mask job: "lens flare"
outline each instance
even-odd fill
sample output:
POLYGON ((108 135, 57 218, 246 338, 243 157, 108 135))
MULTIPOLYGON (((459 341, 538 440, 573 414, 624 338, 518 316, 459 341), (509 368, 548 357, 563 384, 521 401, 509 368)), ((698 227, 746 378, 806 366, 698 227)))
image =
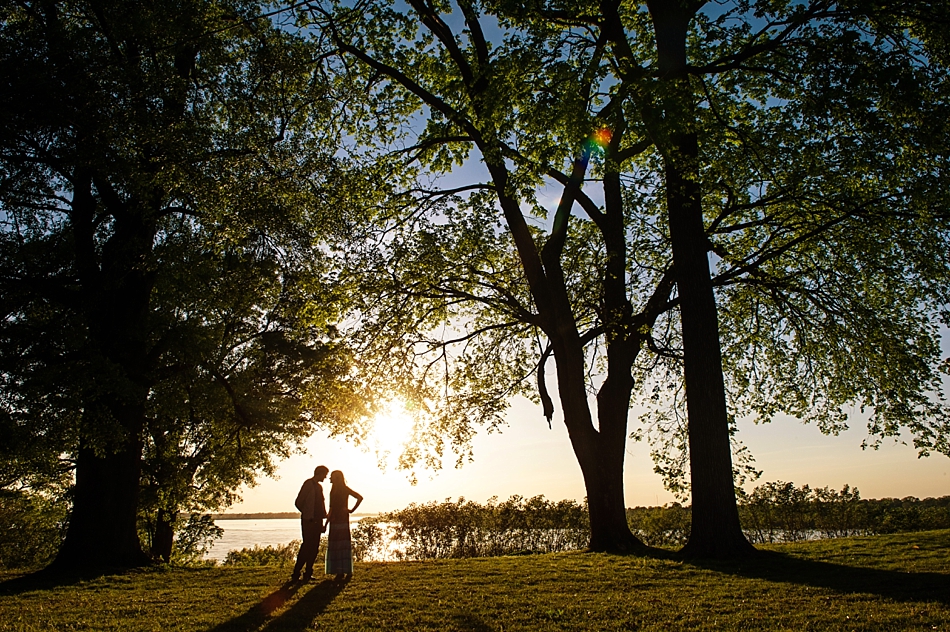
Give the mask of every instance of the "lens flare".
POLYGON ((610 143, 612 136, 612 132, 608 128, 604 127, 595 131, 592 137, 593 142, 601 148, 606 148, 610 143))
POLYGON ((612 137, 612 133, 610 129, 603 127, 593 132, 589 138, 584 142, 581 160, 585 169, 592 155, 601 155, 607 149, 612 137))

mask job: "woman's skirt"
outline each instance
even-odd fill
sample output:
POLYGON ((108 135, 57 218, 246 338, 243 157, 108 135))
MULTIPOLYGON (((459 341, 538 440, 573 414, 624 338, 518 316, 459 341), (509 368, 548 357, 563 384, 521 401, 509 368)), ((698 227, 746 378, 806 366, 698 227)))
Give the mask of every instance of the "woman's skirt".
POLYGON ((325 560, 325 573, 335 575, 342 574, 353 575, 353 566, 349 520, 347 519, 339 522, 331 521, 329 525, 329 530, 325 560))

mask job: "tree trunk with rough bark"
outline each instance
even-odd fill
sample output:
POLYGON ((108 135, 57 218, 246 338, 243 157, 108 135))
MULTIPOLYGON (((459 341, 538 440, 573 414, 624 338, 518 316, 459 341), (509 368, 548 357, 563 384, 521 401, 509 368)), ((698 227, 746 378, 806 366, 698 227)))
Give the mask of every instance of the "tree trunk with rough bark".
MULTIPOLYGON (((671 238, 680 300, 688 423, 692 507, 692 529, 684 553, 692 556, 721 558, 746 554, 754 550, 742 533, 736 502, 732 467, 730 437, 719 341, 717 309, 709 271, 707 244, 702 218, 697 173, 684 176, 675 166, 666 169, 671 238)), ((697 156, 696 135, 688 134, 677 139, 676 151, 684 157, 697 156)))
POLYGON ((662 104, 664 121, 656 136, 664 158, 667 206, 675 275, 679 295, 684 356, 684 379, 687 403, 692 509, 691 535, 682 553, 690 556, 723 558, 747 555, 755 550, 742 533, 734 488, 729 427, 722 369, 717 310, 708 261, 709 245, 704 226, 700 180, 698 137, 692 129, 696 116, 687 70, 686 36, 689 23, 701 3, 695 3, 692 8, 680 2, 648 2, 655 28, 660 73, 668 87, 662 104))
MULTIPOLYGON (((626 518, 626 508, 623 490, 623 466, 625 453, 627 421, 632 385, 630 374, 631 360, 621 367, 619 383, 616 350, 605 385, 598 398, 599 428, 594 427, 586 386, 584 346, 578 333, 560 264, 560 250, 538 252, 529 236, 520 208, 514 198, 502 195, 500 201, 516 243, 546 333, 551 341, 557 370, 558 393, 573 449, 584 476, 591 530, 589 548, 594 551, 629 552, 646 547, 630 530, 626 518)), ((498 191, 506 191, 508 172, 503 164, 489 164, 498 191)), ((569 198, 559 217, 565 232, 568 219, 565 215, 570 206, 569 198)))
POLYGON ((89 449, 81 449, 77 463, 74 503, 65 540, 51 568, 55 570, 91 570, 103 568, 125 568, 148 564, 151 559, 143 552, 138 536, 137 523, 140 447, 137 441, 129 441, 121 451, 101 456, 89 449))
MULTIPOLYGON (((156 224, 149 219, 149 207, 134 199, 123 203, 113 199, 111 209, 115 218, 113 234, 100 248, 94 240, 96 202, 92 195, 92 177, 80 173, 75 190, 72 218, 81 297, 79 310, 88 327, 91 360, 111 370, 101 375, 99 389, 85 401, 80 434, 80 445, 76 461, 74 498, 65 540, 51 568, 57 570, 86 570, 142 566, 152 561, 142 548, 137 529, 143 434, 149 386, 148 336, 150 299, 155 277, 148 267, 156 224)), ((95 181, 99 193, 110 189, 105 179, 95 181)))
POLYGON ((174 539, 174 515, 164 509, 159 509, 156 516, 155 531, 151 547, 151 554, 153 558, 160 558, 166 563, 170 562, 174 539))
POLYGON ((584 478, 591 526, 589 550, 600 552, 627 553, 644 550, 647 546, 632 533, 627 522, 623 483, 624 449, 626 443, 607 438, 599 434, 589 440, 590 446, 575 448, 584 478))
MULTIPOLYGON (((562 370, 559 363, 559 394, 570 439, 584 478, 591 530, 589 550, 601 552, 627 553, 646 548, 644 543, 634 536, 627 524, 623 482, 623 472, 625 452, 626 417, 629 406, 629 396, 624 400, 622 392, 602 390, 598 398, 599 430, 592 426, 590 408, 583 381, 577 382, 579 388, 566 386, 575 382, 566 375, 571 370, 562 370)), ((576 373, 582 373, 583 365, 574 368, 576 373)))

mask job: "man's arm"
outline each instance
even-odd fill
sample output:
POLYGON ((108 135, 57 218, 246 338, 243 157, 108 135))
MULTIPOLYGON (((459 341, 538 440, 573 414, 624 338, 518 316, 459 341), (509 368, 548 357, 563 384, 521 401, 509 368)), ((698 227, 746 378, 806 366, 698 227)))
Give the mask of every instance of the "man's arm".
POLYGON ((316 504, 314 510, 314 517, 319 520, 324 521, 328 518, 325 502, 325 498, 323 489, 321 483, 316 483, 317 491, 317 495, 316 504))

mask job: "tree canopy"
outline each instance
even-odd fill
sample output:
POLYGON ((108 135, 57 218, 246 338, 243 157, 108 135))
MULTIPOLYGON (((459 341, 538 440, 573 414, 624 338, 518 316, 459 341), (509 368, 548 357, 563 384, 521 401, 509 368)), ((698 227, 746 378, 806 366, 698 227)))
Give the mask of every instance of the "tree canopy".
POLYGON ((340 294, 321 247, 321 236, 347 227, 346 210, 326 183, 345 183, 345 164, 335 155, 339 132, 316 50, 302 39, 274 26, 258 2, 203 1, 142 3, 71 1, 4 4, 0 34, 0 113, 5 121, 0 139, 0 282, 3 320, 0 326, 0 427, 4 485, 42 485, 50 480, 74 482, 69 529, 56 563, 62 566, 120 566, 144 562, 136 525, 140 512, 157 512, 169 524, 181 509, 218 508, 233 500, 235 486, 252 480, 321 425, 339 430, 363 412, 347 349, 333 329, 340 294))
MULTIPOLYGON (((536 394, 549 418, 554 411, 545 381, 545 360, 554 359, 561 411, 587 484, 594 550, 638 547, 623 518, 622 469, 630 403, 658 404, 634 432, 656 430, 658 466, 677 485, 690 472, 694 530, 688 549, 699 555, 730 555, 749 550, 738 526, 730 445, 737 416, 763 421, 787 412, 835 433, 846 426, 851 405, 868 412, 871 441, 910 431, 920 452, 947 451, 948 421, 941 393, 938 316, 948 303, 948 77, 944 42, 931 25, 947 18, 942 8, 896 10, 875 3, 693 2, 408 2, 405 7, 370 0, 345 4, 310 2, 301 15, 339 52, 344 66, 376 92, 418 109, 401 142, 385 147, 386 160, 419 179, 392 206, 391 222, 358 261, 373 299, 362 306, 363 364, 371 358, 378 377, 413 400, 429 420, 430 456, 437 460, 447 435, 464 446, 475 424, 497 423, 512 393, 536 394)), ((418 441, 407 457, 425 457, 418 441)))
POLYGON ((851 406, 867 412, 870 441, 910 434, 920 453, 950 453, 950 423, 942 394, 938 316, 948 321, 950 254, 947 6, 896 6, 874 0, 601 2, 430 0, 295 3, 271 9, 246 0, 128 3, 105 0, 44 0, 3 5, 0 37, 0 402, 0 486, 71 487, 74 502, 59 565, 129 565, 145 562, 135 525, 144 513, 154 525, 153 551, 167 558, 173 519, 181 509, 217 508, 318 426, 357 437, 374 399, 402 396, 421 422, 402 463, 439 462, 450 444, 463 456, 478 425, 496 426, 514 394, 536 398, 551 422, 550 363, 562 416, 586 482, 593 550, 633 550, 642 546, 626 525, 622 476, 632 403, 651 407, 632 433, 653 438, 658 471, 693 498, 689 553, 734 556, 752 550, 738 526, 733 449, 737 419, 791 414, 835 433, 848 425, 851 406))

